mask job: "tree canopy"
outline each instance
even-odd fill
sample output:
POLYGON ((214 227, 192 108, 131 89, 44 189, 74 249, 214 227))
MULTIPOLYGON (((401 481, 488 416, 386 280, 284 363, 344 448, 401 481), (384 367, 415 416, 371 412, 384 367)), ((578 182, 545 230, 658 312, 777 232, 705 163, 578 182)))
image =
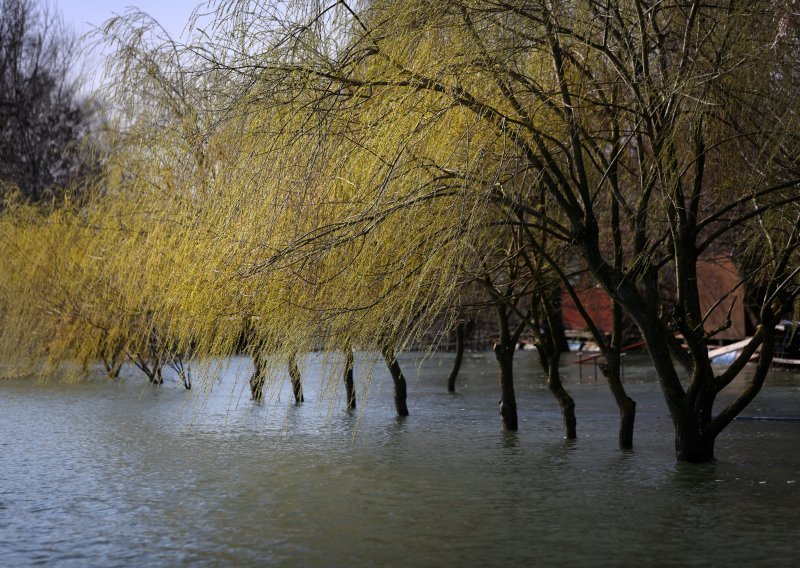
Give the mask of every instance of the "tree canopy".
POLYGON ((711 460, 716 436, 758 393, 770 364, 776 323, 797 302, 800 225, 797 120, 797 30, 780 5, 772 2, 520 1, 374 1, 368 2, 219 2, 213 26, 182 46, 134 14, 108 22, 99 33, 116 49, 110 66, 119 79, 110 84, 119 128, 114 150, 88 204, 76 210, 41 213, 16 203, 3 215, 3 238, 14 252, 2 258, 2 351, 36 361, 89 360, 155 352, 224 355, 235 351, 246 328, 252 349, 271 354, 272 374, 298 351, 400 348, 426 335, 435 324, 442 333, 454 324, 463 305, 481 295, 519 326, 541 327, 545 313, 518 307, 516 295, 534 295, 533 306, 575 273, 586 270, 638 327, 651 355, 675 428, 678 459, 711 460), (755 300, 759 326, 743 354, 725 372, 711 367, 706 348, 715 335, 698 294, 697 262, 716 256, 732 256, 755 300), (714 413, 716 395, 730 384, 758 348, 762 353, 752 381, 726 408, 714 413), (25 286, 35 289, 32 302, 16 302, 25 286))
POLYGON ((91 177, 99 166, 99 141, 88 145, 87 134, 96 128, 99 116, 98 108, 83 100, 79 93, 78 50, 77 39, 64 24, 50 4, 31 0, 1 0, 0 5, 0 181, 5 186, 4 193, 17 190, 23 199, 35 203, 62 199, 63 193, 80 194, 87 178, 91 177))

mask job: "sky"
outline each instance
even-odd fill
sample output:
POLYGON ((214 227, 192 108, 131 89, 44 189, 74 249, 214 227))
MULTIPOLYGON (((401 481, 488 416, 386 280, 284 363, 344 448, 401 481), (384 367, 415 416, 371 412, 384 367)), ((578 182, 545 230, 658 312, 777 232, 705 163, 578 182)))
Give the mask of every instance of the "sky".
POLYGON ((201 0, 55 0, 54 4, 59 8, 65 21, 80 35, 87 32, 117 14, 123 15, 128 7, 135 7, 155 18, 174 37, 180 37, 195 7, 199 4, 206 4, 201 0))
MULTIPOLYGON (((134 7, 148 14, 159 22, 174 39, 188 39, 183 34, 196 6, 208 6, 205 0, 51 0, 52 4, 60 11, 64 21, 78 36, 82 36, 116 15, 124 15, 128 9, 134 7)), ((84 89, 90 91, 104 82, 103 69, 103 59, 101 53, 83 53, 83 68, 80 72, 84 78, 84 89)))

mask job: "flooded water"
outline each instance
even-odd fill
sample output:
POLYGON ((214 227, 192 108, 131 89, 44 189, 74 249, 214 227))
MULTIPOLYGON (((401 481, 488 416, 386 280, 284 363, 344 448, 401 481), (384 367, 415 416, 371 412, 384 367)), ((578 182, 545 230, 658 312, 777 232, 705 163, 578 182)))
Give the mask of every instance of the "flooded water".
MULTIPOLYGON (((526 351, 516 358, 521 431, 503 433, 497 413, 497 370, 491 354, 467 355, 456 395, 447 394, 445 382, 451 355, 435 356, 418 364, 409 355, 400 359, 409 378, 409 418, 395 418, 388 373, 377 367, 372 377, 368 403, 356 414, 345 412, 343 392, 324 397, 319 361, 313 354, 305 364, 306 404, 294 406, 287 386, 263 405, 254 405, 242 391, 250 363, 236 358, 219 382, 187 392, 173 381, 156 390, 130 369, 120 383, 97 379, 79 384, 36 384, 31 381, 0 381, 0 565, 116 566, 235 565, 333 566, 640 565, 704 566, 713 564, 796 566, 800 560, 800 423, 788 421, 737 421, 718 439, 716 463, 699 466, 674 463, 670 422, 646 359, 628 357, 625 384, 639 404, 634 452, 616 449, 616 410, 605 383, 592 381, 592 369, 565 365, 566 383, 577 403, 579 439, 563 441, 557 406, 543 384, 534 356, 526 351)), ((777 371, 747 413, 751 416, 800 416, 800 376, 777 371)))

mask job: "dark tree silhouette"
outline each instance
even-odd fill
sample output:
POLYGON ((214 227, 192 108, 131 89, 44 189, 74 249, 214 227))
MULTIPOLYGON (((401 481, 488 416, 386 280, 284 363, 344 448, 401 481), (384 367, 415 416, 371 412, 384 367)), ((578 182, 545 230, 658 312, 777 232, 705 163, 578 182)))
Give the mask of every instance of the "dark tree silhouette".
POLYGON ((96 161, 84 142, 97 114, 87 102, 81 100, 76 78, 78 65, 77 40, 48 3, 38 3, 33 0, 0 0, 0 183, 7 188, 16 187, 24 201, 38 203, 61 197, 65 192, 80 193, 88 176, 96 169, 96 161))

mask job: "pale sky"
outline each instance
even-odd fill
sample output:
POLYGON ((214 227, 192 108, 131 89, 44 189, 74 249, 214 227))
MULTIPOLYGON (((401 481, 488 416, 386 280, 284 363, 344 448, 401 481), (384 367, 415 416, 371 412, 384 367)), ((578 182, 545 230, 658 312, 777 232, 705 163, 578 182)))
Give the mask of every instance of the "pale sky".
POLYGON ((98 26, 116 14, 123 15, 128 7, 135 7, 155 18, 175 39, 180 37, 195 7, 207 3, 201 0, 54 0, 55 5, 60 9, 65 21, 80 35, 98 26))
MULTIPOLYGON (((195 7, 208 8, 208 0, 51 0, 53 6, 60 11, 66 24, 80 37, 116 15, 124 15, 128 9, 134 7, 148 14, 160 23, 174 39, 189 40, 184 33, 195 7)), ((90 91, 104 82, 103 67, 103 56, 95 52, 83 54, 83 71, 78 71, 85 78, 84 89, 90 91)))

